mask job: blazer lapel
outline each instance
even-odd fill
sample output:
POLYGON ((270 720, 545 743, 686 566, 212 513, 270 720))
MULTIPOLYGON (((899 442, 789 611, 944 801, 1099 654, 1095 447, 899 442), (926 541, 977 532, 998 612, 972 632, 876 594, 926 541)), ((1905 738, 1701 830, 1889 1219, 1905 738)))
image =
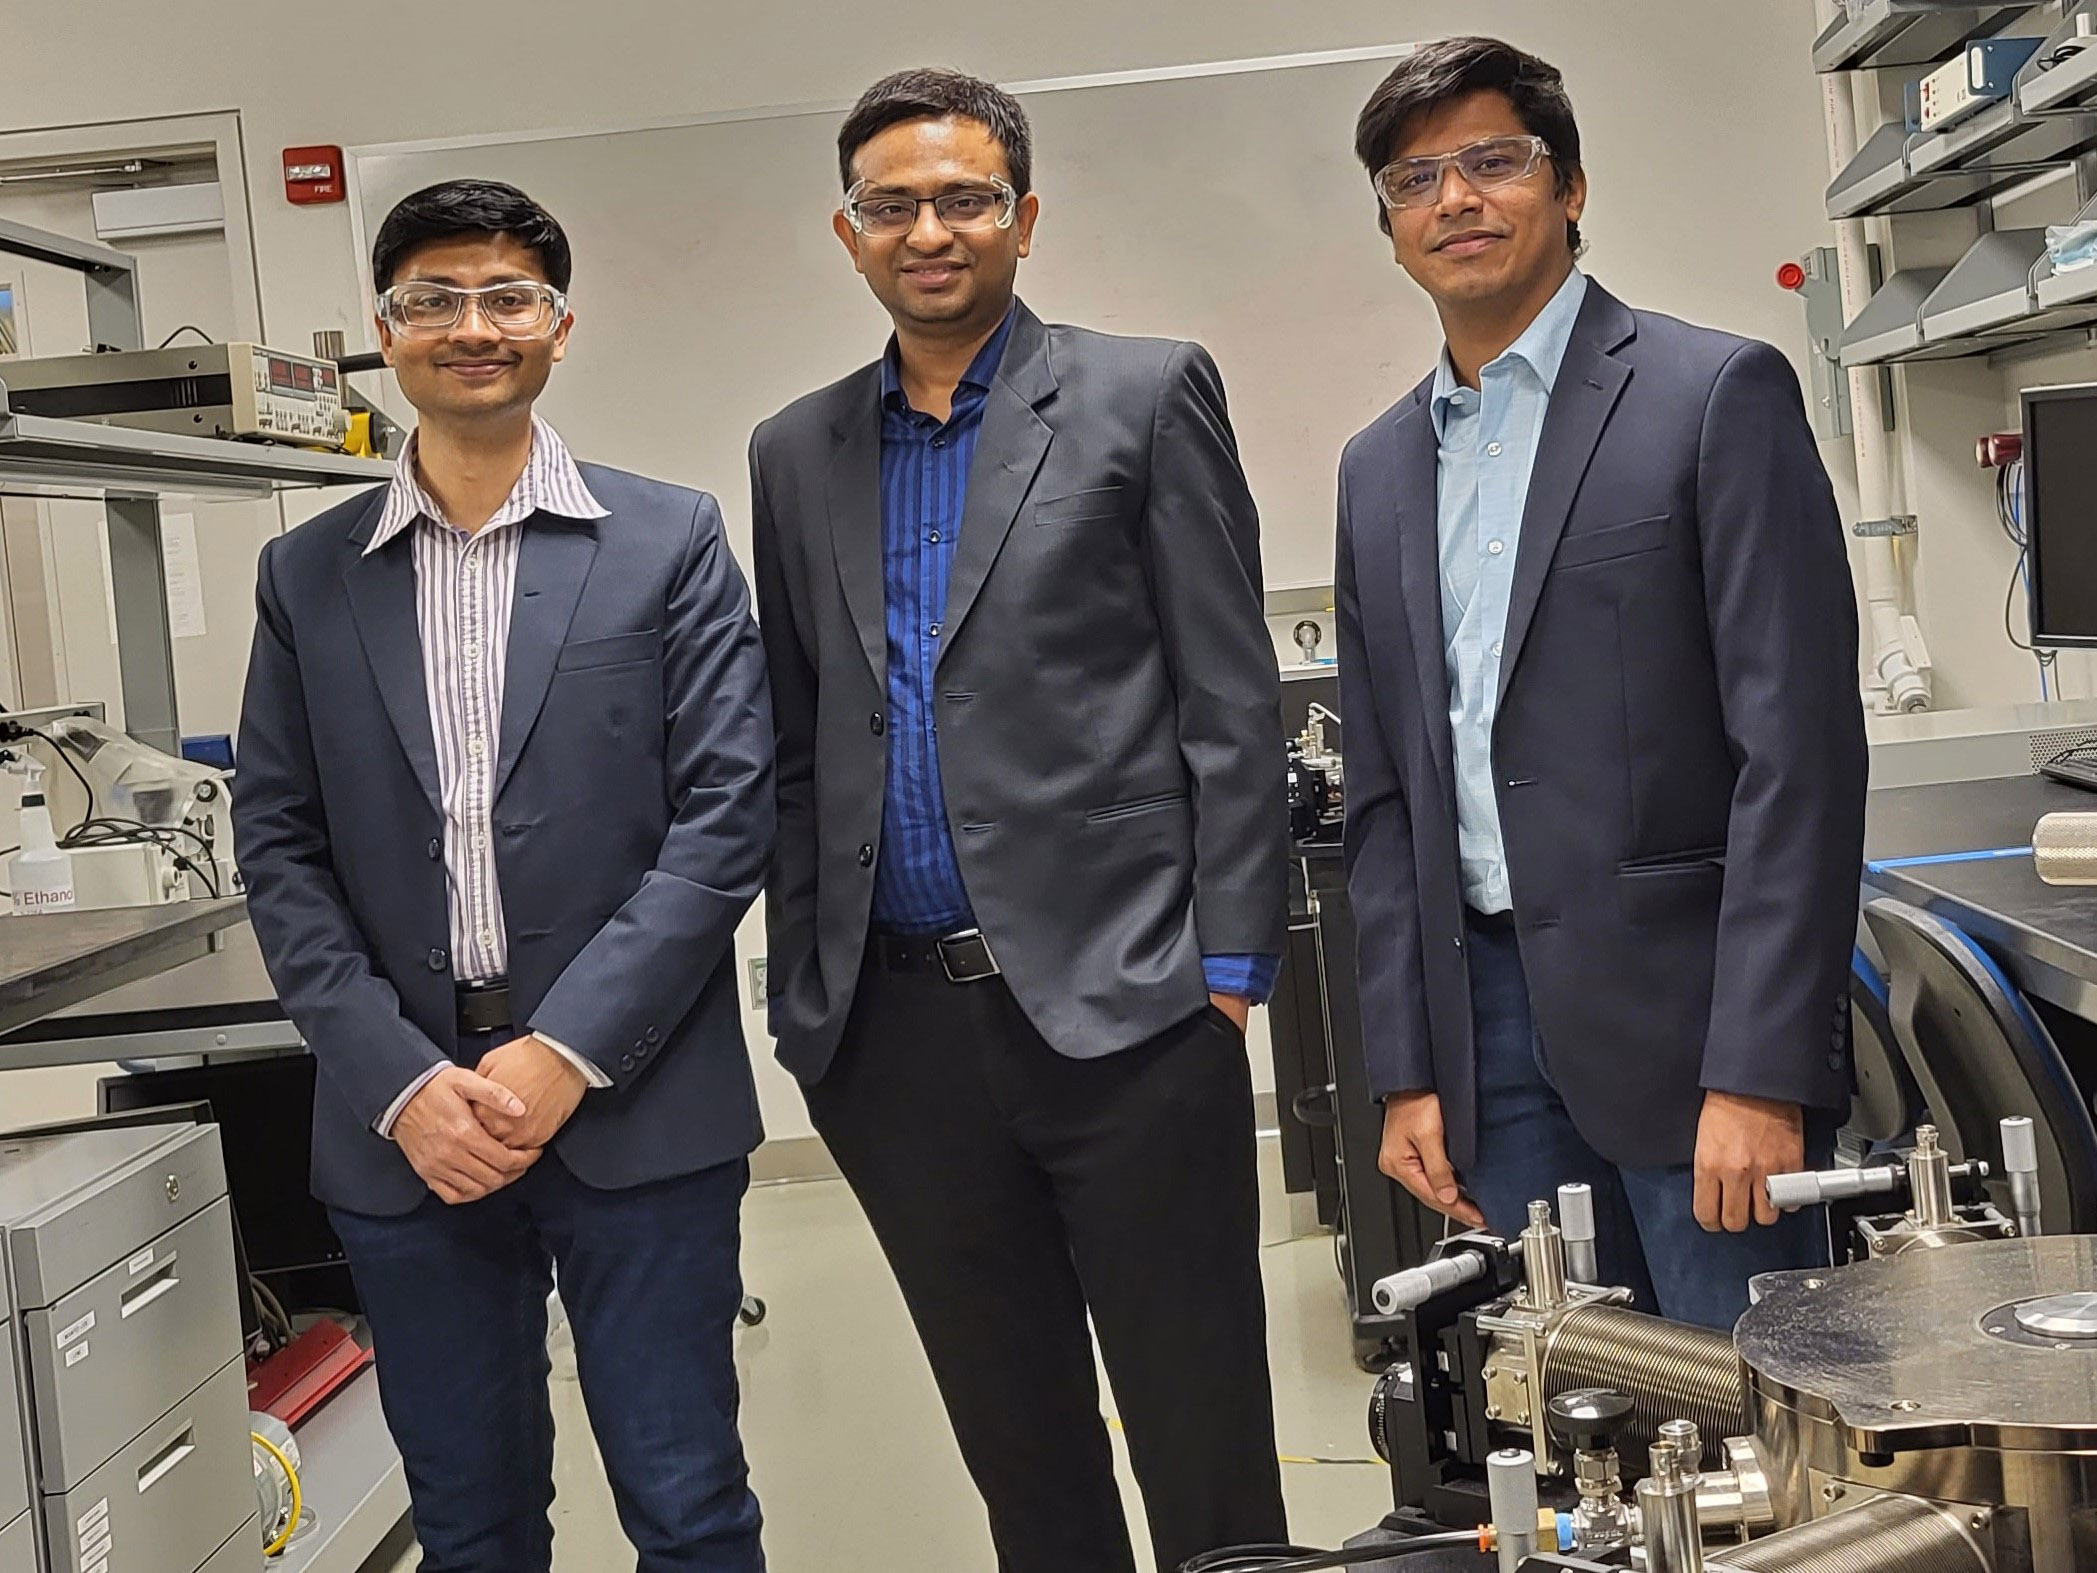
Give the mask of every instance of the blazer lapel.
POLYGON ((1395 538, 1396 576, 1419 690, 1422 719, 1445 791, 1454 794, 1453 742, 1449 722, 1449 682, 1443 619, 1438 521, 1439 447, 1431 415, 1431 382, 1422 386, 1390 428, 1390 462, 1379 469, 1393 481, 1387 499, 1370 498, 1371 513, 1354 512, 1359 594, 1364 598, 1364 638, 1373 638, 1377 620, 1367 613, 1375 577, 1362 571, 1360 546, 1385 534, 1395 538))
POLYGON ((960 536, 949 589, 939 655, 942 661, 979 596, 1011 530, 1051 444, 1053 432, 1037 411, 1058 388, 1049 358, 1047 328, 1021 305, 1000 368, 989 395, 969 480, 960 536))
POLYGON ((1612 353, 1635 335, 1635 320, 1622 304, 1592 283, 1553 388, 1532 469, 1514 569, 1498 689, 1503 699, 1534 616, 1548 571, 1580 486, 1609 419, 1631 374, 1630 365, 1612 353))
POLYGON ((880 465, 880 367, 878 363, 866 373, 843 422, 834 429, 837 440, 828 484, 829 522, 833 553, 845 599, 878 688, 886 690, 886 606, 880 465))
POLYGON ((349 536, 353 554, 344 570, 345 587, 362 647, 401 746, 433 809, 442 810, 439 775, 427 695, 416 603, 416 588, 411 532, 404 532, 373 553, 364 552, 384 506, 385 488, 379 488, 366 518, 349 536))
POLYGON ((541 512, 514 527, 525 531, 520 550, 510 631, 494 793, 499 798, 541 710, 597 549, 596 528, 599 521, 579 521, 541 512))

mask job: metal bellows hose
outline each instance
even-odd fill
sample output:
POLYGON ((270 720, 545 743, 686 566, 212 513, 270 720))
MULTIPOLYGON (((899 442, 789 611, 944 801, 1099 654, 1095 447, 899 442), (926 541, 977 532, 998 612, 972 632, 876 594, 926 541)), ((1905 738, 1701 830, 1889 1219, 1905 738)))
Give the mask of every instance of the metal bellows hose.
POLYGON ((1542 1356, 1543 1402, 1568 1391, 1597 1387, 1614 1389, 1632 1398, 1636 1408, 1617 1445, 1635 1466, 1667 1420, 1690 1420, 1698 1425, 1704 1444, 1703 1469, 1725 1469, 1724 1438, 1750 1432, 1742 1368, 1731 1337, 1721 1332, 1669 1321, 1616 1306, 1594 1305, 1572 1310, 1557 1323, 1542 1356))
POLYGON ((1988 1565, 1955 1516, 1938 1506, 1912 1498, 1889 1496, 1819 1519, 1726 1553, 1723 1562, 1707 1563, 1712 1573, 1984 1573, 1988 1565))

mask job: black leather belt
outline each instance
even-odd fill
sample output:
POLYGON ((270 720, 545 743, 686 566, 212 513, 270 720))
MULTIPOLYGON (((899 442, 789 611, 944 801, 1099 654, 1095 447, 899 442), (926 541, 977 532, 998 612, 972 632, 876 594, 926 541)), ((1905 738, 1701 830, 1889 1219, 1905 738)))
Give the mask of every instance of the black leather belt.
POLYGON ((1470 907, 1466 904, 1465 917, 1468 925, 1491 933, 1511 933, 1516 931, 1517 925, 1515 915, 1511 910, 1494 913, 1486 913, 1470 907))
POLYGON ((509 987, 506 978, 479 982, 455 984, 457 1031, 466 1036, 503 1031, 513 1026, 509 987))
POLYGON ((889 972, 936 973, 954 984, 979 981, 1000 975, 1001 969, 985 937, 976 929, 943 937, 876 933, 869 938, 869 959, 889 972))

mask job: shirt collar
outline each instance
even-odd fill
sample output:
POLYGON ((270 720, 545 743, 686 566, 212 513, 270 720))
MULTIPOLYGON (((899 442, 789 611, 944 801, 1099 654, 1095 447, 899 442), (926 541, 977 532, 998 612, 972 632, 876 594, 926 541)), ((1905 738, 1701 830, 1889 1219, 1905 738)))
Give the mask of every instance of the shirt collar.
MULTIPOLYGON (((999 327, 979 351, 960 380, 960 386, 987 393, 992 385, 1013 332, 1019 305, 1015 299, 999 327)), ((893 336, 883 358, 882 398, 885 407, 901 411, 910 408, 901 385, 899 349, 893 336)))
MULTIPOLYGON (((1527 365, 1548 394, 1553 390, 1589 285, 1585 275, 1576 267, 1544 308, 1510 347, 1488 365, 1488 369, 1514 358, 1527 365)), ((1442 435, 1450 402, 1459 391, 1463 391, 1445 346, 1437 364, 1430 407, 1438 436, 1442 435)))
MULTIPOLYGON (((532 454, 505 503, 483 529, 515 524, 542 510, 568 518, 583 519, 608 517, 609 511, 593 496, 566 444, 551 425, 535 414, 532 418, 532 454)), ((446 525, 441 508, 420 483, 416 471, 419 431, 411 434, 398 459, 379 522, 365 550, 365 556, 379 550, 420 518, 446 525)))

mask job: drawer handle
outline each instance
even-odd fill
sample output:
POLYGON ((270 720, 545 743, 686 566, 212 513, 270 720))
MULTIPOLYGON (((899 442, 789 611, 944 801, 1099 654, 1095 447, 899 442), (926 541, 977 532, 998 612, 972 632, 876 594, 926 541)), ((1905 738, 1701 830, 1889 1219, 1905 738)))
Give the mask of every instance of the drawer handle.
POLYGON ((137 1486, 138 1494, 144 1495, 168 1476, 196 1451, 194 1425, 184 1430, 180 1435, 139 1471, 137 1486))
POLYGON ((126 1320, 178 1288, 181 1280, 176 1272, 177 1258, 172 1253, 150 1278, 126 1291, 121 1299, 121 1318, 126 1320))

